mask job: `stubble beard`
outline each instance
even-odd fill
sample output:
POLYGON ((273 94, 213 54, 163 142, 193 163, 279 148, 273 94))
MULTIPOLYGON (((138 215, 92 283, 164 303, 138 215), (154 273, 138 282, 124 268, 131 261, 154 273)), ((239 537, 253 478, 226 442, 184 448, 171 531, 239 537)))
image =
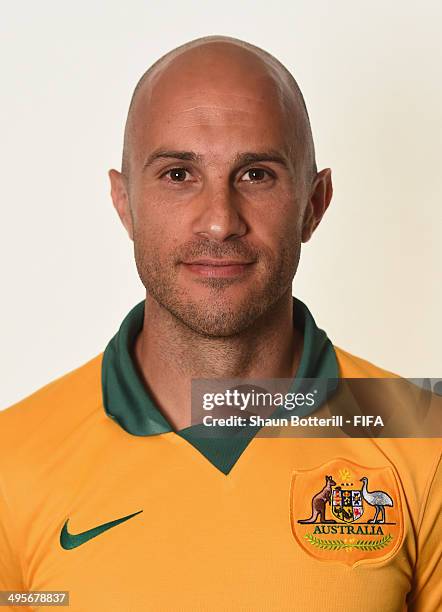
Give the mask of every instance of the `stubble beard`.
POLYGON ((260 274, 253 273, 253 280, 244 280, 250 288, 239 300, 236 296, 233 302, 229 295, 229 286, 243 281, 230 278, 205 278, 198 281, 205 284, 207 297, 196 299, 192 297, 192 291, 180 286, 178 280, 179 266, 172 260, 163 263, 158 260, 158 252, 146 247, 135 236, 134 243, 135 257, 138 273, 147 292, 157 303, 174 317, 177 323, 183 325, 199 335, 212 338, 236 336, 248 330, 262 317, 271 311, 282 297, 289 291, 291 296, 291 285, 298 266, 300 255, 300 243, 294 247, 293 242, 281 248, 277 262, 261 252, 256 265, 260 268, 260 274))

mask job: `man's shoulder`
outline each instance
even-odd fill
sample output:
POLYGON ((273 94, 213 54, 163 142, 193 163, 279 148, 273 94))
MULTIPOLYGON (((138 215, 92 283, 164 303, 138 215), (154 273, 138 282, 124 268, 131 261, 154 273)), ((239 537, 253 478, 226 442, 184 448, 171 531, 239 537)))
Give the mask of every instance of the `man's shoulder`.
POLYGON ((345 378, 399 378, 399 375, 378 366, 367 360, 353 354, 335 345, 334 347, 338 363, 340 377, 345 378))
POLYGON ((435 447, 440 455, 442 431, 441 427, 442 397, 433 390, 428 380, 421 384, 410 378, 403 377, 352 354, 338 347, 334 346, 339 368, 339 377, 343 379, 373 379, 369 381, 352 381, 350 385, 346 384, 338 397, 344 401, 350 396, 355 404, 349 404, 363 414, 381 416, 385 424, 382 437, 389 438, 404 438, 407 445, 415 445, 417 439, 426 439, 428 448, 435 447))
POLYGON ((31 394, 0 412, 0 435, 2 447, 8 446, 21 437, 37 434, 43 430, 69 427, 74 426, 76 422, 84 418, 86 413, 97 408, 101 403, 101 371, 102 353, 82 365, 52 381, 31 394))

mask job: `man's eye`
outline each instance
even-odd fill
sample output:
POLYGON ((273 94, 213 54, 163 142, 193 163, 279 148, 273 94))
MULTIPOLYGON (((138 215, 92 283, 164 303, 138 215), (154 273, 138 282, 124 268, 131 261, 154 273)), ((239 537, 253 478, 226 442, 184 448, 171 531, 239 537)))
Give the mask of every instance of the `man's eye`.
POLYGON ((187 170, 184 168, 177 167, 169 170, 162 175, 168 177, 170 181, 175 182, 184 182, 186 179, 188 174, 189 174, 187 170))
POLYGON ((242 176, 240 180, 247 182, 261 182, 269 178, 270 176, 269 172, 263 169, 259 168, 251 168, 245 172, 242 176))

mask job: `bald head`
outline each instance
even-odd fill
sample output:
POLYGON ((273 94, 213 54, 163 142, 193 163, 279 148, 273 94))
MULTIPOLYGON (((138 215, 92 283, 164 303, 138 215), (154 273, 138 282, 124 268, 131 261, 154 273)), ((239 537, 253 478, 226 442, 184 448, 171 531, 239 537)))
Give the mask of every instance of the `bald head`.
POLYGON ((131 165, 136 154, 138 133, 148 124, 163 119, 159 110, 166 106, 170 98, 177 95, 191 99, 195 91, 200 94, 217 88, 229 93, 230 99, 237 94, 239 99, 248 97, 252 100, 260 96, 272 104, 272 114, 279 113, 285 130, 290 138, 290 154, 294 165, 310 183, 317 172, 312 134, 308 114, 302 94, 293 76, 275 57, 260 48, 241 40, 223 36, 208 36, 191 41, 172 50, 160 58, 143 74, 135 88, 131 101, 125 128, 122 167, 123 176, 129 177, 131 165))

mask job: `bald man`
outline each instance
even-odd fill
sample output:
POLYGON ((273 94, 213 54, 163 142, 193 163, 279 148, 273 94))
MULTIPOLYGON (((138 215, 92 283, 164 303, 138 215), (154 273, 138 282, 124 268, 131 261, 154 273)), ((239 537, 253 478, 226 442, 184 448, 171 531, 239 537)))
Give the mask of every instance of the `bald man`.
MULTIPOLYGON (((289 379, 296 390, 302 380, 334 380, 340 378, 396 378, 391 374, 337 347, 317 325, 307 306, 291 294, 303 242, 310 240, 332 198, 331 170, 317 170, 309 118, 300 89, 287 69, 267 52, 243 41, 217 36, 194 40, 166 54, 148 69, 135 88, 127 119, 121 172, 110 170, 112 201, 134 246, 135 260, 147 297, 130 311, 102 354, 0 414, 0 587, 11 610, 18 590, 40 602, 68 602, 71 610, 312 610, 374 612, 378 610, 435 612, 440 609, 441 440, 338 437, 262 437, 261 427, 231 428, 210 437, 192 413, 191 395, 193 379, 289 379)), ((321 401, 306 402, 299 413, 306 417, 321 409, 321 401)))

